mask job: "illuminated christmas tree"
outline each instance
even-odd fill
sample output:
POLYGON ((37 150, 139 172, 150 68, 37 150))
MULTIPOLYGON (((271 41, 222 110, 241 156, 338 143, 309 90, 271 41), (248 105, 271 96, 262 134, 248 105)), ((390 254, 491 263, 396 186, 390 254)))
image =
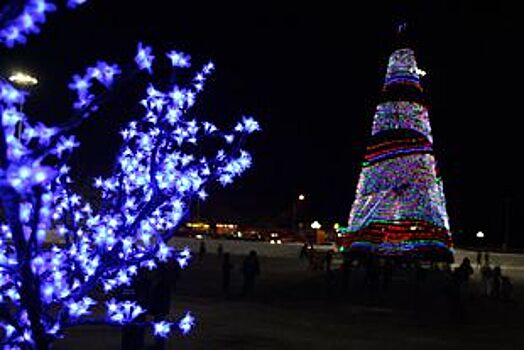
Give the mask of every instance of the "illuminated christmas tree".
POLYGON ((413 49, 402 42, 390 56, 383 88, 383 102, 377 106, 373 122, 370 142, 367 147, 356 191, 356 197, 350 212, 348 228, 341 234, 340 242, 343 250, 355 254, 372 252, 379 255, 404 256, 449 261, 452 257, 451 249, 452 243, 442 183, 433 152, 433 142, 428 112, 423 102, 423 91, 421 79, 426 73, 418 68, 413 49))

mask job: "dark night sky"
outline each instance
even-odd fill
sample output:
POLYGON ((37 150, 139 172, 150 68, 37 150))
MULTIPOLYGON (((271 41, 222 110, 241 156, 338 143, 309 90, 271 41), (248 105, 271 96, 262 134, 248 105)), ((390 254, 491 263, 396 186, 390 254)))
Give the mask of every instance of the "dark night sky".
MULTIPOLYGON (((353 198, 361 160, 394 36, 394 23, 405 17, 416 37, 418 65, 428 72, 424 84, 430 100, 430 112, 437 157, 443 178, 452 228, 470 237, 477 230, 485 230, 491 241, 501 241, 504 228, 504 201, 509 199, 512 238, 517 242, 517 205, 521 197, 517 164, 518 119, 523 114, 518 105, 521 98, 521 24, 516 7, 505 7, 501 1, 483 5, 478 1, 414 1, 392 6, 389 1, 365 1, 365 6, 348 5, 343 2, 293 2, 249 1, 240 2, 124 1, 93 0, 79 11, 54 14, 40 37, 33 37, 27 47, 0 52, 0 68, 4 73, 16 68, 30 68, 42 81, 27 109, 47 121, 62 120, 68 115, 62 101, 73 99, 66 87, 69 76, 98 59, 130 63, 139 40, 154 44, 159 49, 176 48, 191 53, 194 63, 205 63, 210 58, 217 64, 217 72, 199 101, 195 112, 223 125, 230 125, 243 114, 255 114, 265 131, 253 138, 248 147, 254 152, 255 166, 232 187, 215 194, 202 209, 202 215, 225 219, 241 219, 247 222, 276 221, 288 222, 293 199, 302 191, 308 195, 309 216, 326 224, 346 221, 353 198)), ((82 127, 79 133, 83 145, 73 161, 80 178, 107 172, 110 168, 118 146, 117 129, 132 115, 125 108, 111 115, 104 115, 82 127)))

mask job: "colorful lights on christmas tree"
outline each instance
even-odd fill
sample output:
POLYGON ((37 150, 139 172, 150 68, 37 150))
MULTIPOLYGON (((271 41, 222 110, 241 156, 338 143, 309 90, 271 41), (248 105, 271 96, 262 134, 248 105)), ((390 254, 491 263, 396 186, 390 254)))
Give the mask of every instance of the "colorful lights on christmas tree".
POLYGON ((372 135, 385 131, 395 129, 403 129, 416 131, 423 135, 431 142, 433 142, 428 111, 424 106, 418 103, 405 101, 393 101, 379 104, 376 109, 376 112, 374 116, 372 130, 372 135))
POLYGON ((414 86, 419 93, 423 91, 419 80, 425 73, 418 68, 414 53, 410 48, 403 48, 394 51, 389 60, 384 87, 391 99, 377 106, 372 128, 372 136, 365 153, 363 165, 357 186, 356 197, 350 212, 348 227, 339 231, 339 241, 345 253, 371 252, 381 255, 393 255, 446 260, 450 260, 452 243, 442 182, 437 172, 437 167, 433 152, 433 142, 428 111, 420 102, 408 100, 402 92, 414 86))
POLYGON ((384 89, 395 84, 409 85, 413 86, 422 91, 422 87, 420 83, 420 77, 425 75, 425 72, 418 68, 413 50, 408 48, 403 48, 396 51, 390 56, 385 80, 384 89))

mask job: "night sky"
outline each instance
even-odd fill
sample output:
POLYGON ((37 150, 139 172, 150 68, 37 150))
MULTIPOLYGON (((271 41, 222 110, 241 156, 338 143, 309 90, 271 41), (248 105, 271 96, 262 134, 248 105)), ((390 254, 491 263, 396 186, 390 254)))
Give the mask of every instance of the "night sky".
MULTIPOLYGON (((132 63, 138 40, 152 44, 158 50, 176 49, 191 53, 195 67, 212 59, 218 68, 193 112, 223 126, 233 125, 243 113, 256 116, 265 131, 251 138, 247 147, 254 153, 254 167, 231 187, 214 194, 200 210, 202 216, 217 220, 237 220, 243 223, 289 225, 292 204, 299 192, 307 195, 305 212, 309 218, 330 226, 335 222, 345 223, 352 203, 366 141, 369 137, 374 109, 378 101, 388 56, 393 46, 395 24, 402 20, 408 20, 408 29, 415 38, 418 65, 428 72, 423 84, 428 95, 437 159, 443 179, 452 228, 458 241, 466 241, 479 230, 486 231, 487 239, 494 243, 502 240, 506 222, 510 222, 511 242, 522 244, 517 205, 521 198, 518 149, 520 137, 522 61, 520 51, 522 22, 516 7, 507 7, 500 2, 419 1, 393 5, 388 1, 368 1, 357 7, 344 2, 273 2, 269 1, 213 2, 91 0, 88 5, 74 12, 66 11, 52 15, 40 36, 32 37, 28 46, 9 51, 0 48, 0 71, 6 75, 14 69, 27 69, 41 80, 26 108, 31 117, 49 122, 65 120, 71 113, 64 102, 71 103, 74 95, 66 88, 71 75, 82 71, 98 59, 132 63)), ((79 129, 82 146, 72 160, 79 182, 110 171, 119 145, 118 130, 129 119, 139 115, 124 97, 79 129)))

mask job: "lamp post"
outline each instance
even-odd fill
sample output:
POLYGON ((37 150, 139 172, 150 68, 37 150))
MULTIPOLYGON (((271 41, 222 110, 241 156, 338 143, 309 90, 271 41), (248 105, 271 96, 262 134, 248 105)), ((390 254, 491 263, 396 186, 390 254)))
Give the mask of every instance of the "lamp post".
POLYGON ((323 226, 317 221, 315 221, 309 226, 313 229, 317 230, 321 228, 323 226))
POLYGON ((319 223, 320 222, 316 220, 312 222, 310 226, 314 231, 314 235, 313 242, 317 243, 321 243, 324 241, 324 237, 320 238, 319 235, 319 231, 322 227, 323 226, 319 223))
POLYGON ((510 198, 509 196, 504 198, 504 241, 502 246, 503 250, 504 251, 508 251, 510 238, 510 198))
POLYGON ((291 220, 291 231, 293 232, 297 232, 297 230, 299 234, 302 238, 302 223, 298 223, 298 230, 297 227, 297 222, 298 208, 300 204, 306 200, 306 195, 302 193, 301 193, 293 200, 291 220))
POLYGON ((481 231, 480 231, 476 233, 476 237, 477 237, 479 243, 478 244, 480 249, 483 245, 483 240, 485 236, 485 234, 481 231))
MULTIPOLYGON (((12 74, 8 79, 14 84, 18 86, 19 88, 28 89, 37 85, 38 83, 38 79, 34 77, 29 74, 19 71, 12 74)), ((17 128, 17 136, 20 140, 22 131, 22 124, 20 121, 17 128)), ((23 102, 20 106, 20 112, 24 111, 23 110, 23 102)))

